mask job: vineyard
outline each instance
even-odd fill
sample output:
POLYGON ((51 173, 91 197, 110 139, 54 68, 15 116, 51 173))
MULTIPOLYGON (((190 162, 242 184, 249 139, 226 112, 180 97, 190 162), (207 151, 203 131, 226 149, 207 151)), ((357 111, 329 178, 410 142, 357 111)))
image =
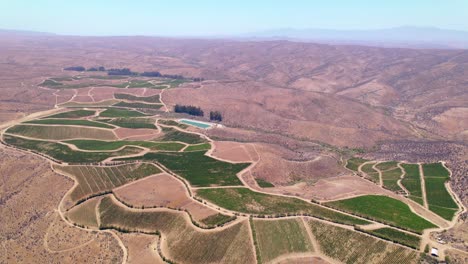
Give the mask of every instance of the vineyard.
POLYGON ((421 180, 419 170, 419 165, 417 164, 401 164, 401 165, 405 171, 405 175, 401 182, 402 184, 408 191, 410 193, 409 198, 422 205, 423 205, 422 193, 421 184, 421 180))
POLYGON ((223 186, 242 185, 236 174, 238 173, 250 165, 250 163, 242 163, 234 164, 217 160, 207 156, 205 156, 203 152, 157 152, 155 153, 148 153, 141 157, 133 158, 124 158, 123 160, 139 159, 158 162, 180 176, 188 180, 192 186, 223 186))
POLYGON ((53 115, 45 117, 48 118, 62 118, 66 119, 71 118, 80 118, 84 117, 93 116, 95 113, 95 111, 89 110, 77 110, 73 111, 70 111, 53 115))
POLYGON ((71 163, 97 163, 111 157, 115 157, 124 155, 137 154, 143 151, 139 148, 131 147, 125 147, 119 151, 111 152, 83 152, 70 149, 70 147, 59 143, 44 141, 27 139, 10 135, 4 135, 3 138, 4 142, 10 145, 23 149, 31 150, 36 153, 44 154, 56 160, 71 163))
POLYGON ((372 167, 377 163, 373 162, 371 163, 367 163, 361 167, 362 172, 364 172, 370 180, 374 182, 375 183, 379 183, 380 180, 379 175, 379 173, 372 167))
POLYGON ((155 121, 155 119, 149 118, 117 118, 110 120, 104 122, 115 125, 119 127, 126 128, 138 129, 141 128, 156 129, 156 126, 154 125, 155 121))
POLYGON ((197 196, 216 204, 224 208, 238 212, 262 215, 284 216, 290 214, 306 214, 335 222, 353 225, 354 224, 361 225, 368 224, 368 222, 360 219, 337 212, 331 210, 296 198, 278 196, 255 192, 245 188, 221 188, 217 189, 201 189, 197 190, 197 196))
POLYGON ((268 262, 282 255, 293 253, 313 252, 313 247, 302 222, 299 218, 294 219, 276 220, 254 220, 253 222, 256 232, 256 240, 258 241, 259 253, 263 262, 268 262))
POLYGON ((440 163, 433 163, 429 164, 423 164, 423 169, 425 181, 426 195, 427 201, 429 205, 429 209, 443 218, 450 221, 458 210, 458 206, 446 188, 445 184, 449 179, 449 173, 445 167, 440 163))
POLYGON ((45 126, 23 125, 19 125, 9 128, 6 132, 8 133, 39 139, 62 140, 75 138, 92 139, 111 140, 116 139, 115 134, 110 130, 91 128, 80 127, 58 126, 45 126))
POLYGON ((75 204, 85 200, 90 197, 100 194, 108 193, 113 189, 117 187, 144 177, 162 172, 158 168, 150 164, 142 163, 144 164, 134 164, 109 167, 81 166, 55 166, 55 169, 61 172, 65 173, 74 177, 78 184, 77 185, 70 194, 70 198, 75 204))
POLYGON ((149 211, 137 211, 124 208, 118 205, 109 197, 104 197, 99 207, 101 219, 101 229, 107 229, 112 228, 120 231, 129 232, 161 233, 164 237, 166 246, 168 250, 167 258, 175 262, 192 263, 254 263, 254 254, 249 239, 248 222, 244 221, 219 231, 200 232, 191 224, 184 219, 183 212, 170 212, 165 209, 149 211))
POLYGON ((425 219, 417 215, 411 211, 408 205, 398 200, 386 196, 372 195, 367 195, 333 202, 326 203, 328 206, 346 211, 360 216, 405 229, 421 234, 424 229, 436 227, 436 226, 425 219))
POLYGON ((66 217, 74 223, 80 226, 91 228, 98 228, 98 225, 96 213, 96 208, 101 198, 95 198, 86 201, 72 208, 66 212, 66 217))
POLYGON ((137 101, 151 103, 161 103, 159 94, 157 95, 145 97, 136 96, 129 94, 119 93, 115 93, 114 96, 117 99, 121 99, 131 101, 137 101))
POLYGON ((322 251, 328 256, 345 263, 386 263, 390 264, 397 263, 405 264, 413 263, 417 263, 419 253, 400 246, 394 245, 388 243, 370 236, 353 231, 323 223, 315 220, 309 220, 308 222, 312 231, 318 242, 322 251))
POLYGON ((162 142, 140 141, 111 141, 89 140, 70 140, 64 142, 67 143, 72 144, 80 149, 85 150, 89 150, 98 151, 100 150, 105 151, 116 150, 124 146, 139 146, 148 148, 152 150, 163 151, 178 151, 182 149, 185 145, 180 143, 174 142, 162 142))
POLYGON ((399 192, 403 190, 400 187, 397 182, 400 178, 402 174, 402 173, 401 169, 399 167, 384 171, 382 173, 383 186, 395 192, 399 192))
POLYGON ((28 121, 23 123, 29 124, 33 124, 52 125, 69 125, 84 126, 95 127, 113 129, 114 127, 103 123, 91 121, 83 119, 37 119, 39 120, 28 121))

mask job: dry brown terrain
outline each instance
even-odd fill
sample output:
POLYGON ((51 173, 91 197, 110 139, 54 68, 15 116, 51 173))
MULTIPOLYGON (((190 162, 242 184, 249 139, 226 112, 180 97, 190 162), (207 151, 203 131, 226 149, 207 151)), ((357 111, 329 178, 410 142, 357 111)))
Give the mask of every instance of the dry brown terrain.
POLYGON ((120 200, 127 204, 140 208, 167 207, 177 209, 187 210, 194 220, 199 221, 218 212, 193 200, 188 195, 186 189, 182 182, 167 174, 164 173, 142 179, 116 189, 113 192, 120 200))
POLYGON ((125 244, 128 251, 128 257, 126 263, 131 264, 163 264, 165 263, 158 254, 156 247, 159 242, 159 237, 155 236, 143 234, 121 233, 119 236, 124 244, 125 244))
MULTIPOLYGON (((468 153, 467 149, 468 129, 467 105, 468 97, 468 50, 428 50, 383 48, 274 41, 258 42, 221 40, 171 39, 142 37, 11 36, 7 34, 0 39, 0 124, 37 112, 52 109, 55 105, 68 102, 91 103, 114 99, 114 93, 125 93, 141 96, 160 94, 170 113, 157 112, 164 118, 187 117, 170 112, 175 104, 199 105, 207 113, 213 110, 222 111, 224 127, 206 131, 194 128, 188 130, 205 133, 215 141, 212 156, 236 162, 255 162, 254 166, 240 176, 252 188, 258 189, 255 178, 273 183, 276 187, 263 189, 271 193, 299 196, 306 199, 331 200, 357 195, 384 193, 382 188, 351 173, 342 166, 345 159, 362 152, 369 159, 421 162, 445 161, 452 171, 451 186, 467 207, 468 203, 468 153), (207 81, 190 83, 166 90, 139 88, 116 88, 107 86, 118 84, 123 80, 103 80, 106 86, 59 90, 37 86, 47 78, 73 76, 79 73, 63 71, 62 68, 76 65, 88 67, 127 68, 140 72, 157 70, 164 74, 179 74, 189 77, 203 77, 207 81)), ((8 149, 0 145, 0 213, 2 217, 0 232, 0 263, 22 262, 59 263, 67 262, 118 263, 125 261, 129 263, 160 262, 159 256, 154 254, 155 240, 140 234, 120 234, 122 243, 110 234, 71 227, 57 213, 59 202, 73 183, 70 179, 54 173, 44 159, 8 149)), ((138 181, 115 190, 116 196, 127 203, 145 207, 165 206, 187 209, 197 221, 217 212, 190 200, 182 183, 168 175, 163 174, 138 181)), ((466 250, 466 213, 455 228, 439 235, 456 248, 466 250)), ((156 129, 137 129, 117 128, 114 133, 121 139, 148 140, 161 135, 156 129)), ((463 263, 465 256, 454 250, 450 255, 463 263)), ((288 263, 304 263, 312 259, 284 259, 288 263)), ((244 240, 237 238, 238 248, 245 248, 244 240)), ((89 83, 88 79, 78 79, 73 84, 89 83)), ((242 223, 243 234, 248 232, 247 223, 242 223)), ((171 239, 183 244, 175 234, 171 239)), ((184 254, 191 255, 181 245, 184 254)), ((249 251, 248 261, 254 261, 249 251)), ((326 261, 314 258, 319 264, 326 261)))
POLYGON ((1 263, 74 263, 83 262, 116 263, 121 262, 122 252, 117 242, 111 235, 106 233, 98 234, 71 227, 65 224, 56 211, 59 201, 72 186, 72 181, 53 172, 45 160, 29 154, 25 154, 0 147, 0 174, 2 178, 0 201, 0 213, 2 217, 0 239, 2 243, 0 258, 1 263))

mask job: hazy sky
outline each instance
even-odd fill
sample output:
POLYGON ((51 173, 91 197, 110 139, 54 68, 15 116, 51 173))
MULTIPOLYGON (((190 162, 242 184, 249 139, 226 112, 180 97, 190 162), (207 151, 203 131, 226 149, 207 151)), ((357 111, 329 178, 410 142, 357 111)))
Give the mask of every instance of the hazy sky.
POLYGON ((371 0, 322 0, 318 1, 280 0, 245 0, 230 1, 214 0, 170 0, 164 1, 150 0, 30 0, 0 0, 0 28, 29 30, 78 35, 163 35, 167 36, 222 35, 243 33, 282 28, 370 29, 396 27, 405 25, 416 26, 427 26, 468 31, 468 0, 391 0, 387 1, 371 0))

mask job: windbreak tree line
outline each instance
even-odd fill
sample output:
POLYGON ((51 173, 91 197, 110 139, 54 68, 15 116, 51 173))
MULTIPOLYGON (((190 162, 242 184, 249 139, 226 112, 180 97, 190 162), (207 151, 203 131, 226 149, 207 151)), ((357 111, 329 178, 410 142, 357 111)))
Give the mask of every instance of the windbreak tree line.
POLYGON ((190 105, 182 105, 176 104, 174 107, 174 112, 179 113, 186 113, 190 115, 197 116, 204 116, 204 114, 203 110, 199 107, 194 106, 190 105))
POLYGON ((106 70, 106 68, 102 66, 96 67, 91 67, 87 69, 82 66, 74 66, 70 67, 67 67, 63 70, 70 71, 81 71, 79 72, 88 71, 94 72, 98 71, 102 72, 107 71, 108 75, 112 75, 133 76, 154 77, 158 77, 171 79, 180 80, 188 79, 193 81, 198 82, 204 81, 204 78, 199 77, 191 78, 187 78, 182 75, 172 74, 162 74, 157 71, 151 71, 140 73, 131 71, 129 68, 124 68, 120 69, 118 68, 114 68, 106 70))

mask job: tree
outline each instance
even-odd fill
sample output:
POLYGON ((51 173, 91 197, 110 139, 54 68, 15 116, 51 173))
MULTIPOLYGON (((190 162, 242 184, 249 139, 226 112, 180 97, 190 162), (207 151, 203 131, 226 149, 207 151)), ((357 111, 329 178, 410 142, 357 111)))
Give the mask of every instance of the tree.
POLYGON ((186 113, 190 115, 199 116, 204 116, 204 112, 203 111, 200 107, 196 107, 191 105, 185 106, 187 105, 182 105, 176 104, 174 107, 174 112, 179 113, 186 113))
POLYGON ((214 121, 218 121, 221 122, 222 120, 222 116, 221 112, 217 111, 210 111, 210 120, 214 121))
POLYGON ((71 66, 73 67, 68 67, 64 68, 64 70, 69 71, 85 71, 85 68, 82 66, 71 66))

